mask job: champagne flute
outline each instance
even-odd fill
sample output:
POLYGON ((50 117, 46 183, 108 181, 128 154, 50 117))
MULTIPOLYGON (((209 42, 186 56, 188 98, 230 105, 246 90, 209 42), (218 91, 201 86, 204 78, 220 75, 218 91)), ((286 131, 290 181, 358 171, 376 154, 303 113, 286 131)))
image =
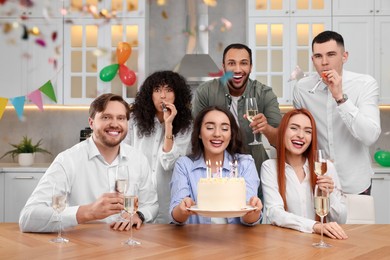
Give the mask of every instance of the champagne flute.
MULTIPOLYGON (((128 187, 129 173, 127 165, 118 165, 116 166, 115 179, 115 183, 114 188, 116 193, 117 192, 123 194, 127 191, 128 187)), ((122 211, 119 215, 116 221, 126 221, 126 220, 122 218, 122 214, 125 213, 125 210, 122 210, 122 211)))
POLYGON ((316 175, 319 176, 324 176, 327 171, 327 160, 326 156, 325 151, 320 149, 321 150, 316 150, 314 157, 314 162, 315 168, 314 170, 316 175))
POLYGON ((133 217, 136 212, 137 212, 138 208, 138 196, 139 190, 138 183, 130 183, 126 192, 125 191, 124 200, 124 208, 126 212, 130 215, 130 237, 128 240, 124 241, 124 245, 125 244, 132 246, 140 245, 142 243, 133 239, 133 217))
POLYGON ((329 193, 327 189, 323 190, 317 185, 316 184, 314 194, 315 208, 316 214, 320 217, 321 221, 321 241, 317 243, 313 243, 313 246, 317 248, 327 248, 331 247, 331 245, 324 242, 323 239, 323 218, 329 213, 330 205, 329 193))
MULTIPOLYGON (((246 116, 248 120, 248 121, 253 122, 253 117, 257 115, 258 111, 258 108, 256 98, 246 98, 245 102, 246 110, 246 116)), ((258 145, 263 143, 256 140, 256 134, 254 134, 254 141, 248 144, 251 145, 258 145)))
POLYGON ((58 235, 57 237, 50 240, 51 242, 56 243, 65 243, 69 242, 69 240, 65 238, 62 237, 62 217, 61 213, 63 212, 66 207, 67 201, 67 197, 66 186, 63 190, 62 188, 59 184, 55 183, 53 184, 52 197, 52 207, 54 210, 59 220, 59 224, 58 235))

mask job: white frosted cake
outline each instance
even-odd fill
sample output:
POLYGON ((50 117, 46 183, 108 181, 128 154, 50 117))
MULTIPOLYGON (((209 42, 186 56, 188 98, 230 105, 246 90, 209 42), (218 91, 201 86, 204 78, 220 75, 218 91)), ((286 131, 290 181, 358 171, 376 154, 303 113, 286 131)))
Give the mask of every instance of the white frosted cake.
POLYGON ((198 192, 197 203, 198 209, 204 210, 223 211, 233 211, 240 210, 246 206, 246 186, 244 178, 201 178, 198 184, 198 192))

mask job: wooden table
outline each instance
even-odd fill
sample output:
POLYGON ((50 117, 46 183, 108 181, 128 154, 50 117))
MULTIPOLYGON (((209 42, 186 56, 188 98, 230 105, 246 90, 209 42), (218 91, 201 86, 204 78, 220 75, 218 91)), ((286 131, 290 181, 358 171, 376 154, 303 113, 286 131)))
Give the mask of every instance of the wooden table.
POLYGON ((258 225, 254 227, 247 227, 240 225, 191 225, 179 226, 171 225, 149 224, 134 232, 134 238, 142 242, 141 246, 131 247, 120 243, 129 237, 129 232, 114 232, 105 224, 84 224, 65 232, 64 236, 71 241, 67 244, 54 244, 48 241, 57 234, 21 233, 16 223, 0 223, 0 259, 123 259, 212 259, 216 260, 229 259, 253 258, 260 259, 349 259, 353 258, 370 259, 390 259, 390 225, 343 225, 350 239, 342 241, 326 238, 324 239, 334 247, 326 249, 317 249, 312 247, 312 243, 319 241, 320 235, 308 234, 269 225, 258 225))

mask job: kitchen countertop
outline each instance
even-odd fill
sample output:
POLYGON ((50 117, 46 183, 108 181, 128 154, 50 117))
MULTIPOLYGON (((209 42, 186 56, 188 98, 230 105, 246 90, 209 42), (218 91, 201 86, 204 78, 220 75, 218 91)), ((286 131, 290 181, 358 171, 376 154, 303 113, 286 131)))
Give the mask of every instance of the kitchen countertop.
POLYGON ((35 163, 32 165, 27 167, 23 166, 19 166, 19 164, 17 163, 0 163, 0 172, 45 172, 50 165, 50 163, 35 163))

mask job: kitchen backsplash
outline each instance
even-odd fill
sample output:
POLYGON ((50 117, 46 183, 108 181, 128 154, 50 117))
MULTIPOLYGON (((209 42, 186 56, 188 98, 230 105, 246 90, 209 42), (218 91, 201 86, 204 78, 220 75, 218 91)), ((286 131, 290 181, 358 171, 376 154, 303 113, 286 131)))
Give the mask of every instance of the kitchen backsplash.
MULTIPOLYGON (((53 154, 52 156, 40 153, 36 155, 36 163, 43 163, 51 162, 58 153, 70 147, 79 142, 80 138, 80 130, 88 126, 88 110, 46 110, 42 112, 35 110, 25 110, 25 116, 26 120, 23 122, 19 121, 14 110, 6 110, 0 122, 0 131, 1 135, 0 142, 0 157, 7 151, 13 148, 8 143, 18 143, 23 135, 28 135, 36 143, 39 139, 43 139, 42 147, 48 150, 53 154)), ((381 110, 381 121, 382 133, 377 142, 370 149, 372 155, 379 149, 390 150, 390 135, 384 135, 384 133, 390 131, 390 109, 385 110, 381 110)), ((8 156, 0 160, 1 163, 12 162, 12 158, 8 156)))

